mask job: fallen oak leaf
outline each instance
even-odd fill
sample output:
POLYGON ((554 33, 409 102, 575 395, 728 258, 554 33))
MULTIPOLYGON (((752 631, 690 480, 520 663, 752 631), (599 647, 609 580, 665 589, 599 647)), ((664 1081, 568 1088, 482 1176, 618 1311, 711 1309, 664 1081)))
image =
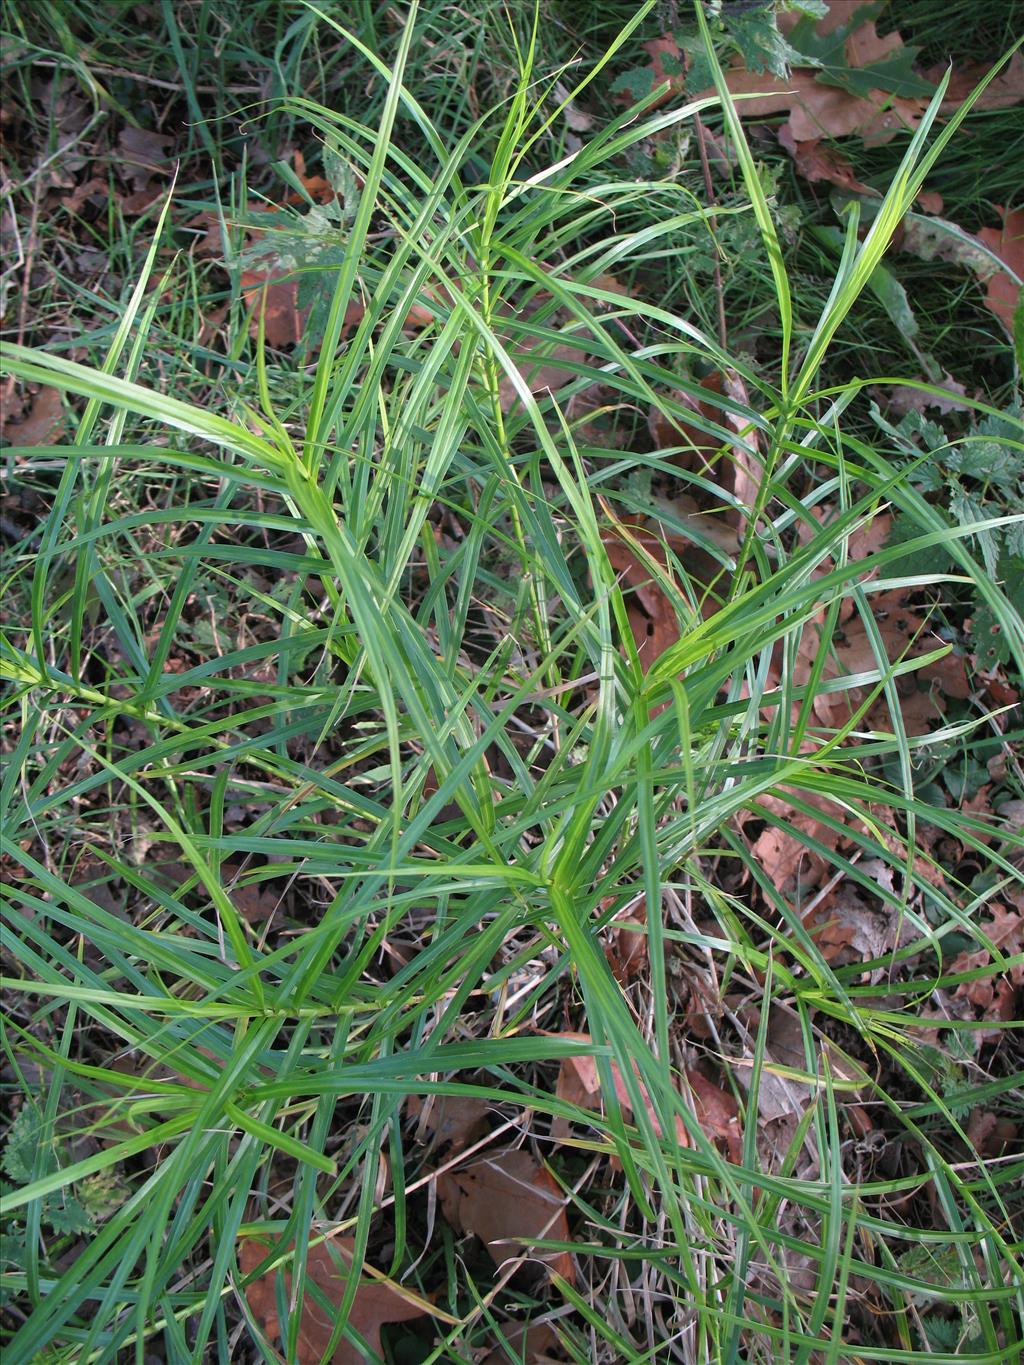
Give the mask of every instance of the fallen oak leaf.
POLYGON ((1000 227, 984 227, 974 236, 952 222, 941 218, 908 214, 901 224, 898 249, 926 261, 941 260, 969 269, 986 288, 985 305, 1000 321, 1010 336, 1014 336, 1014 315, 1019 305, 1024 274, 1024 209, 1009 210, 995 205, 1003 220, 1000 227))
POLYGON ((429 1138, 430 1149, 448 1145, 453 1153, 464 1150, 486 1131, 492 1107, 491 1103, 475 1096, 455 1095, 432 1095, 424 1097, 409 1095, 404 1106, 409 1117, 417 1120, 417 1140, 423 1143, 429 1138))
POLYGON ((742 1134, 739 1121, 739 1109, 735 1097, 694 1068, 687 1068, 685 1075, 693 1098, 695 1115, 700 1126, 706 1135, 714 1141, 724 1143, 728 1160, 734 1164, 742 1164, 743 1152, 742 1134))
POLYGON ((10 445, 37 446, 55 444, 63 434, 64 420, 61 391, 49 386, 42 386, 32 395, 28 410, 18 421, 11 421, 15 410, 13 392, 5 395, 0 404, 0 421, 5 439, 10 445))
MULTIPOLYGON (((1024 53, 1017 49, 1001 72, 991 81, 972 106, 975 111, 1008 108, 1024 101, 1024 53)), ((951 70, 948 85, 940 107, 940 116, 953 114, 988 74, 991 65, 982 62, 961 64, 951 70)), ((937 85, 946 73, 946 66, 939 65, 922 72, 923 76, 937 85)))
POLYGON ((799 175, 809 182, 826 182, 855 194, 878 195, 876 191, 859 180, 849 159, 835 149, 825 144, 821 138, 796 142, 789 126, 784 124, 779 130, 778 142, 790 156, 799 175))
MULTIPOLYGON (((880 671, 875 652, 876 634, 884 650, 881 664, 910 661, 935 652, 945 643, 929 630, 927 617, 906 602, 906 589, 895 589, 870 597, 870 611, 875 631, 870 632, 863 616, 850 603, 849 614, 841 613, 838 628, 827 643, 828 654, 820 677, 825 681, 880 671)), ((906 699, 917 693, 919 681, 927 684, 928 696, 935 705, 924 708, 928 720, 940 714, 946 697, 965 699, 971 694, 964 656, 952 650, 944 656, 896 679, 897 691, 906 699)), ((837 726, 847 722, 866 694, 869 684, 836 691, 819 691, 812 702, 815 715, 824 725, 837 726)), ((801 635, 794 667, 794 680, 800 687, 809 681, 823 646, 818 623, 808 623, 801 635)), ((866 719, 868 727, 885 729, 891 726, 887 699, 881 697, 866 719)), ((889 529, 889 517, 876 517, 871 525, 875 528, 872 541, 864 545, 865 553, 878 546, 878 534, 889 529)), ((855 558, 851 536, 849 558, 855 558)))
POLYGON ((996 204, 1003 221, 1001 228, 985 227, 978 231, 978 239, 999 257, 1005 268, 991 273, 985 282, 986 288, 985 304, 999 319, 1010 336, 1014 337, 1014 319, 1020 303, 1022 284, 1024 280, 1024 209, 1008 210, 996 204))
MULTIPOLYGON (((726 422, 736 434, 732 447, 731 469, 732 473, 732 492, 739 506, 730 515, 740 523, 747 520, 747 513, 756 507, 763 475, 759 454, 758 434, 756 428, 740 413, 728 408, 725 412, 726 422)), ((728 369, 723 378, 723 394, 738 405, 748 406, 748 397, 745 385, 737 372, 728 369)))
MULTIPOLYGON (((576 1054, 562 1060, 556 1088, 556 1097, 600 1113, 604 1106, 604 1096, 599 1071, 595 1057, 585 1054, 576 1054)), ((614 1094, 627 1122, 633 1112, 633 1098, 627 1086, 618 1063, 613 1060, 609 1064, 614 1094)), ((633 1069, 644 1108, 656 1136, 660 1138, 663 1134, 662 1126, 644 1083, 640 1078, 638 1065, 634 1059, 633 1069)), ((692 1146, 684 1121, 679 1115, 674 1115, 675 1140, 682 1146, 692 1146)), ((585 1043, 592 1042, 588 1033, 562 1032, 560 1037, 585 1043)), ((569 1126, 564 1120, 557 1120, 552 1126, 552 1136, 564 1136, 569 1126)))
POLYGON ((152 174, 168 174, 169 149, 174 140, 172 136, 151 130, 126 126, 120 130, 117 141, 118 149, 117 166, 136 192, 147 190, 152 174))
MULTIPOLYGON (((348 1320, 377 1356, 384 1354, 380 1331, 384 1324, 408 1321, 429 1315, 432 1310, 428 1303, 383 1277, 379 1280, 361 1278, 348 1320)), ((335 1316, 324 1309, 311 1293, 305 1294, 298 1308, 300 1319, 296 1365, 318 1365, 329 1345, 335 1326, 335 1316)), ((348 1272, 335 1262, 325 1242, 309 1246, 306 1274, 332 1304, 341 1305, 348 1282, 348 1272)), ((249 1309, 269 1338, 279 1340, 282 1334, 277 1308, 276 1269, 271 1269, 244 1288, 249 1309)), ((243 1276, 249 1275, 264 1261, 272 1248, 270 1241, 246 1237, 238 1248, 239 1269, 243 1276)), ((332 1353, 333 1365, 364 1365, 366 1354, 352 1343, 343 1339, 332 1353)), ((355 1242, 349 1238, 340 1238, 331 1243, 341 1260, 350 1266, 355 1242)), ((286 1299, 292 1298, 292 1275, 288 1269, 283 1269, 286 1299)))
MULTIPOLYGON (((741 68, 731 68, 725 73, 725 83, 731 94, 745 97, 737 100, 737 110, 744 120, 760 119, 773 114, 786 113, 788 117, 784 125, 795 143, 814 141, 824 137, 835 138, 857 134, 869 146, 884 144, 903 131, 912 130, 920 120, 925 106, 925 100, 891 97, 882 90, 872 91, 872 98, 857 97, 842 89, 820 84, 813 70, 798 68, 784 81, 764 73, 754 73, 741 68)), ((696 99, 714 96, 716 88, 710 87, 691 96, 696 99)))
MULTIPOLYGON (((911 920, 893 914, 890 905, 875 909, 868 905, 856 889, 848 884, 841 884, 834 894, 819 904, 805 922, 825 960, 838 966, 883 959, 895 949, 907 945, 918 936, 911 920)), ((880 966, 873 969, 869 979, 875 984, 885 977, 887 969, 880 966)))
POLYGON ((733 67, 725 73, 726 83, 734 94, 755 92, 761 99, 739 102, 740 117, 749 118, 785 111, 790 115, 785 126, 794 143, 858 133, 867 146, 887 142, 902 129, 915 127, 935 86, 911 69, 916 49, 905 46, 897 30, 881 36, 876 27, 877 12, 867 0, 830 0, 827 13, 816 20, 796 10, 778 16, 778 26, 796 51, 805 55, 804 66, 794 59, 795 67, 783 80, 733 67))
MULTIPOLYGON (((520 1254, 520 1241, 528 1246, 540 1239, 569 1241, 569 1230, 563 1193, 549 1172, 525 1150, 508 1148, 490 1152, 487 1156, 459 1168, 443 1172, 436 1183, 445 1218, 454 1229, 479 1236, 498 1267, 520 1254)), ((543 1263, 549 1275, 556 1274, 572 1285, 577 1280, 571 1252, 537 1249, 532 1256, 543 1263)))
POLYGON ((646 929, 647 920, 646 901, 642 897, 639 902, 617 916, 608 929, 604 952, 614 976, 623 985, 642 974, 648 964, 648 953, 646 929))

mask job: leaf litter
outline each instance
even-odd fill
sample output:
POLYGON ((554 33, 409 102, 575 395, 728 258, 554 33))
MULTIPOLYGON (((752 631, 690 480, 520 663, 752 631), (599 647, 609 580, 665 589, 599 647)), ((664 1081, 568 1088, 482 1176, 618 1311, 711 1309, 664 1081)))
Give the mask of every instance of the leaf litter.
POLYGON ((445 1218, 456 1231, 477 1236, 499 1268, 523 1255, 530 1264, 542 1264, 549 1274, 555 1273, 572 1285, 577 1278, 571 1253, 567 1251, 547 1251, 534 1245, 538 1239, 569 1241, 566 1197, 553 1177, 529 1152, 522 1149, 506 1148, 493 1150, 477 1160, 443 1172, 438 1179, 438 1194, 445 1218))
MULTIPOLYGON (((360 1277, 348 1321, 378 1357, 384 1353, 380 1330, 386 1325, 416 1320, 431 1313, 431 1305, 386 1277, 377 1278, 360 1277)), ((309 1245, 306 1270, 309 1279, 335 1308, 340 1306, 346 1292, 354 1245, 352 1238, 335 1238, 330 1245, 320 1242, 309 1245)), ((335 1324, 335 1315, 308 1290, 297 1309, 300 1319, 296 1365, 318 1365, 329 1347, 335 1324)), ((244 1291, 251 1312, 271 1341, 281 1342, 281 1331, 276 1283, 278 1271, 272 1268, 251 1282, 244 1291)), ((238 1249, 239 1270, 244 1277, 252 1274, 272 1250, 272 1243, 253 1237, 241 1238, 238 1249)), ((354 1344, 343 1339, 332 1352, 333 1365, 364 1365, 367 1355, 354 1344)), ((282 1270, 286 1299, 291 1300, 293 1279, 289 1269, 282 1270)))
MULTIPOLYGON (((724 552, 735 551, 745 512, 756 502, 761 471, 756 438, 739 416, 715 400, 747 401, 738 375, 712 375, 701 381, 709 400, 679 390, 672 396, 706 424, 732 429, 729 443, 654 407, 648 423, 656 451, 679 447, 671 458, 682 473, 717 478, 734 502, 709 510, 690 495, 675 495, 676 511, 693 526, 693 537, 666 532, 655 515, 607 528, 606 548, 625 590, 630 623, 645 669, 679 638, 689 618, 684 578, 707 590, 722 566, 701 560, 701 536, 724 552)), ((796 80, 797 98, 774 111, 789 115, 778 136, 804 178, 834 184, 851 193, 871 195, 844 156, 827 143, 852 116, 866 119, 848 130, 869 142, 892 136, 877 121, 889 115, 912 127, 920 100, 891 98, 891 90, 864 84, 908 60, 896 33, 880 38, 872 22, 849 27, 859 4, 851 3, 846 9, 838 83, 825 93, 820 71, 796 80)), ((751 845, 758 860, 778 890, 820 893, 805 923, 826 959, 839 966, 880 958, 897 946, 897 918, 846 883, 821 893, 827 860, 816 861, 807 841, 817 839, 831 851, 853 851, 841 833, 779 797, 765 798, 761 805, 805 838, 768 825, 751 845)), ((455 1230, 480 1237, 497 1265, 521 1253, 517 1239, 570 1239, 564 1194, 542 1165, 523 1149, 498 1149, 439 1178, 444 1213, 455 1230)), ((806 1106, 812 1087, 779 1072, 804 1067, 802 1041, 772 1007, 768 1061, 757 1097, 760 1121, 781 1128, 806 1106)), ((490 1105, 466 1096, 406 1102, 421 1142, 456 1156, 488 1132, 490 1105)), ((1021 274, 1019 210, 999 209, 1003 225, 976 233, 976 241, 1009 264, 1007 271, 969 247, 960 261, 986 285, 991 309, 1011 331, 1020 285, 1007 297, 1005 284, 1021 274)), ((268 342, 281 348, 300 342, 309 324, 296 279, 278 278, 279 266, 251 264, 241 281, 255 320, 266 292, 268 342)), ((923 734, 945 714, 946 702, 969 694, 962 654, 899 681, 908 733, 923 734)), ((690 1066, 679 1083, 704 1131, 734 1163, 743 1159, 739 1107, 731 1090, 690 1066)), ((891 661, 937 645, 921 605, 895 591, 872 595, 885 656, 891 661)), ((413 1320, 430 1310, 387 1282, 362 1278, 350 1321, 380 1351, 382 1325, 413 1320)), ((613 974, 624 988, 643 982, 649 969, 645 903, 609 924, 603 946, 613 974)), ((130 194, 120 196, 124 212, 141 211, 156 198, 167 169, 168 138, 123 139, 130 194)), ((569 343, 541 349, 527 337, 514 356, 533 394, 556 392, 572 381, 585 352, 569 343)), ((863 619, 846 603, 825 669, 825 682, 879 667, 863 619)), ((986 976, 962 983, 951 992, 960 1005, 992 1020, 1011 1018, 1023 970, 1015 963, 1000 977, 986 976)), ((598 1113, 605 1107, 595 1059, 577 1056, 561 1062, 558 1095, 598 1113)), ((302 1307, 299 1365, 322 1355, 334 1324, 310 1294, 302 1307)), ((309 1251, 310 1276, 330 1302, 339 1303, 348 1280, 324 1245, 309 1251)), ((1021 914, 996 904, 983 928, 1002 954, 1021 953, 1021 914)), ((280 1338, 274 1271, 247 1288, 249 1306, 271 1338, 280 1338)), ((26 445, 37 416, 43 440, 58 440, 60 405, 41 390, 23 422, 10 427, 26 445), (59 419, 45 427, 48 409, 55 406, 59 419)), ((820 692, 813 705, 815 721, 826 728, 844 724, 868 684, 846 692, 820 692)), ((233 888, 232 899, 249 924, 265 924, 278 906, 278 897, 255 883, 233 888)), ((529 1362, 558 1347, 550 1326, 508 1327, 509 1344, 529 1362)), ((1009 1139, 993 1113, 975 1110, 969 1131, 977 1149, 998 1156, 1009 1139)), ((796 655, 795 680, 806 682, 816 653, 816 626, 806 629, 796 655)), ((249 1274, 265 1257, 271 1244, 250 1238, 240 1243, 239 1264, 249 1274)), ((67 197, 74 212, 108 187, 98 175, 75 186, 67 197)), ((960 953, 947 968, 954 974, 992 967, 992 953, 960 953)), ((575 1271, 569 1253, 529 1253, 572 1283, 575 1271)), ((314 203, 329 202, 333 191, 325 178, 301 176, 314 203)), ((953 412, 962 389, 947 375, 949 398, 921 406, 953 412)), ((631 1100, 615 1063, 610 1065, 615 1095, 629 1117, 631 1100)), ((1018 101, 1008 70, 990 93, 1008 104, 1018 101)), ((886 728, 888 708, 879 702, 862 725, 886 728)), ((333 1360, 355 1365, 363 1355, 343 1342, 333 1360)), ((671 43, 662 39, 662 73, 672 80, 671 43)), ((506 382, 500 398, 507 413, 519 402, 506 382)), ((892 881, 892 869, 879 860, 871 876, 892 881)), ((343 1262, 352 1255, 350 1239, 333 1243, 343 1262)), ((804 793, 802 799, 825 816, 828 804, 804 793)), ((359 323, 362 306, 345 319, 346 331, 359 323)), ((426 311, 408 321, 412 329, 430 322, 426 311)), ((914 408, 914 399, 891 395, 892 404, 914 408)), ((920 206, 936 216, 943 206, 933 200, 920 206)), ((749 101, 739 109, 744 117, 759 115, 749 101)), ((742 1084, 747 1059, 732 1069, 742 1084)), ((745 73, 736 70, 727 77, 739 87, 745 73)), ((822 39, 840 25, 816 27, 822 39)), ((483 1365, 506 1358, 497 1348, 483 1365)), ((689 1141, 677 1120, 676 1141, 689 1141)))

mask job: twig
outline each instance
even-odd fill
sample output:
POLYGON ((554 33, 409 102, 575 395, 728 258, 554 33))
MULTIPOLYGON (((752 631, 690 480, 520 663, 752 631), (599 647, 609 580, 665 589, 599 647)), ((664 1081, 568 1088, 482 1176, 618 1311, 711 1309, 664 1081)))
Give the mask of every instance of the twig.
MULTIPOLYGON (((126 69, 97 63, 90 63, 89 69, 103 74, 122 78, 174 92, 182 92, 185 88, 183 83, 169 81, 126 69)), ((193 87, 196 93, 207 94, 264 94, 264 86, 257 84, 243 85, 197 85, 193 87)), ((67 63, 37 59, 32 59, 32 66, 47 69, 65 69, 67 63)))
POLYGON ((699 114, 694 114, 694 122, 707 199, 712 210, 709 220, 715 244, 714 276, 717 306, 719 343, 724 352, 727 346, 727 332, 720 264, 720 249, 717 236, 718 228, 717 217, 713 210, 715 199, 707 151, 704 125, 699 114))

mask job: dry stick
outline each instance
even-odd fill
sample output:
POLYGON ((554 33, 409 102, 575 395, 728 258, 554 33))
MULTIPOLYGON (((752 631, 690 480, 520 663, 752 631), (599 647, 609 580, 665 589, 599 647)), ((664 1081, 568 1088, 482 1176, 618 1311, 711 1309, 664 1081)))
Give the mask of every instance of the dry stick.
MULTIPOLYGON (((90 70, 106 75, 122 78, 174 92, 182 92, 187 87, 182 83, 165 80, 120 67, 92 62, 90 70)), ((194 92, 202 94, 265 94, 265 87, 260 84, 238 84, 234 85, 193 85, 194 92)), ((32 60, 32 66, 44 69, 54 69, 63 68, 65 64, 47 60, 32 60)))
MULTIPOLYGON (((717 237, 718 224, 716 215, 712 209, 709 220, 714 238, 715 246, 714 278, 717 304, 718 324, 718 338, 721 349, 725 351, 727 347, 727 333, 723 291, 720 266, 720 249, 717 237)), ((704 126, 699 113, 693 115, 707 200, 710 207, 714 205, 715 199, 711 176, 704 126)))
MULTIPOLYGON (((15 341, 19 346, 23 343, 26 331, 29 300, 31 289, 31 277, 37 245, 37 234, 40 206, 41 184, 38 180, 34 186, 30 219, 24 247, 22 267, 23 287, 19 304, 15 341)), ((4 398, 9 400, 13 392, 16 381, 15 376, 10 374, 4 388, 4 398)), ((12 199, 11 212, 13 218, 14 210, 12 199)))

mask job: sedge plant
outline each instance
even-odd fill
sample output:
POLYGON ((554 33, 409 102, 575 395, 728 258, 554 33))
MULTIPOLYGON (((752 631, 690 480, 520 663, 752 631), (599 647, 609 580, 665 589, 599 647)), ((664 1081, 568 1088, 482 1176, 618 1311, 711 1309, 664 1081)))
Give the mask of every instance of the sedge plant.
MULTIPOLYGON (((341 261, 318 276, 324 294, 306 366, 272 356, 263 324, 204 402, 166 390, 148 358, 155 311, 179 269, 152 285, 173 189, 102 365, 52 349, 4 345, 4 373, 62 391, 80 415, 68 440, 4 455, 54 474, 51 506, 37 543, 12 558, 4 588, 28 606, 2 640, 10 748, 3 784, 9 1066, 24 1094, 1 1212, 12 1243, 2 1281, 20 1307, 12 1360, 141 1361, 158 1338, 168 1360, 299 1358, 303 1305, 324 1300, 308 1269, 311 1247, 361 1267, 387 1219, 389 1281, 432 1316, 420 1360, 469 1362, 494 1331, 494 1292, 450 1282, 450 1253, 425 1239, 417 1202, 428 1181, 405 1118, 408 1097, 478 1097, 530 1134, 572 1122, 571 1169, 545 1141, 538 1147, 565 1192, 580 1279, 550 1285, 561 1346, 575 1361, 1013 1360, 1022 1343, 1018 1166, 957 1162, 942 1133, 961 1136, 970 1092, 950 1103, 920 1038, 922 1000, 956 986, 950 942, 986 950, 994 972, 1014 965, 980 927, 986 902, 1020 874, 980 818, 930 807, 914 787, 923 750, 970 734, 984 718, 908 735, 897 685, 946 649, 890 659, 871 607, 880 591, 943 581, 892 577, 908 550, 940 550, 993 614, 1020 665, 1024 624, 974 553, 972 537, 1003 522, 954 524, 919 492, 889 451, 845 426, 864 384, 822 382, 822 364, 962 115, 938 126, 939 89, 865 235, 850 217, 832 290, 812 331, 800 330, 773 204, 719 70, 716 97, 659 108, 641 100, 544 165, 550 126, 635 35, 651 0, 588 70, 544 70, 536 17, 513 28, 513 88, 451 140, 409 82, 420 30, 415 0, 389 62, 327 9, 308 8, 385 91, 373 123, 288 94, 274 116, 312 127, 339 169, 341 261), (747 202, 716 211, 752 218, 771 277, 781 339, 777 382, 683 315, 608 283, 634 259, 707 231, 714 207, 684 197, 654 221, 635 212, 655 189, 627 169, 630 150, 719 107, 739 160, 747 202), (738 430, 755 437, 756 494, 703 480, 740 527, 733 551, 714 545, 723 587, 714 601, 631 530, 623 474, 671 458, 595 447, 571 400, 597 388, 608 408, 696 421, 730 456, 738 430), (671 962, 703 959, 762 998, 739 1098, 741 1159, 726 1158, 682 1083, 671 962), (908 930, 884 961, 836 967, 751 853, 736 823, 751 811, 810 848, 908 930), (786 1073, 808 1099, 782 1161, 772 1163, 759 1142, 758 1093, 773 1072, 767 1029, 774 1008, 797 1019, 804 1057, 786 1073), (852 1096, 873 1103, 921 1154, 917 1170, 852 1177, 839 1113, 852 1096), (651 664, 636 641, 608 537, 630 544, 676 617, 677 639, 651 664), (600 934, 643 895, 650 988, 639 1012, 608 964, 600 934), (962 894, 932 877, 915 837, 924 826, 954 833, 992 872, 988 891, 962 894), (636 1266, 665 1334, 652 1341, 599 1298, 603 1275, 636 1266), (865 622, 875 664, 857 675, 825 676, 842 609, 865 622), (559 1063, 579 1054, 594 1057, 607 1103, 598 1115, 554 1093, 559 1063), (915 523, 916 537, 857 561, 849 541, 888 507, 915 523), (738 375, 731 397, 700 392, 718 415, 693 417, 694 366, 738 375), (279 1340, 251 1313, 246 1283, 275 1276, 279 1340), (899 1213, 924 1180, 943 1219, 927 1229, 899 1213), (882 1305, 887 1336, 851 1335, 855 1298, 882 1305), (848 721, 826 728, 813 704, 824 693, 851 694, 848 721), (811 631, 820 663, 805 681, 784 666, 811 631), (805 814, 847 831, 851 855, 809 833, 805 814), (218 631, 218 602, 252 624, 244 643, 218 631), (553 358, 566 375, 556 396, 534 379, 553 358), (270 1251, 244 1276, 238 1250, 254 1238, 270 1251), (909 1107, 884 1079, 896 1073, 923 1097, 909 1107), (561 1036, 566 1000, 590 1038, 561 1036), (711 872, 724 860, 759 896, 711 872), (269 920, 245 911, 277 887, 269 920), (199 632, 195 603, 211 603, 212 626, 199 632), (669 916, 666 907, 697 902, 702 916, 669 916), (601 1191, 572 1175, 605 1169, 601 1191)), ((346 1339, 360 1280, 348 1274, 325 1359, 346 1339)))

